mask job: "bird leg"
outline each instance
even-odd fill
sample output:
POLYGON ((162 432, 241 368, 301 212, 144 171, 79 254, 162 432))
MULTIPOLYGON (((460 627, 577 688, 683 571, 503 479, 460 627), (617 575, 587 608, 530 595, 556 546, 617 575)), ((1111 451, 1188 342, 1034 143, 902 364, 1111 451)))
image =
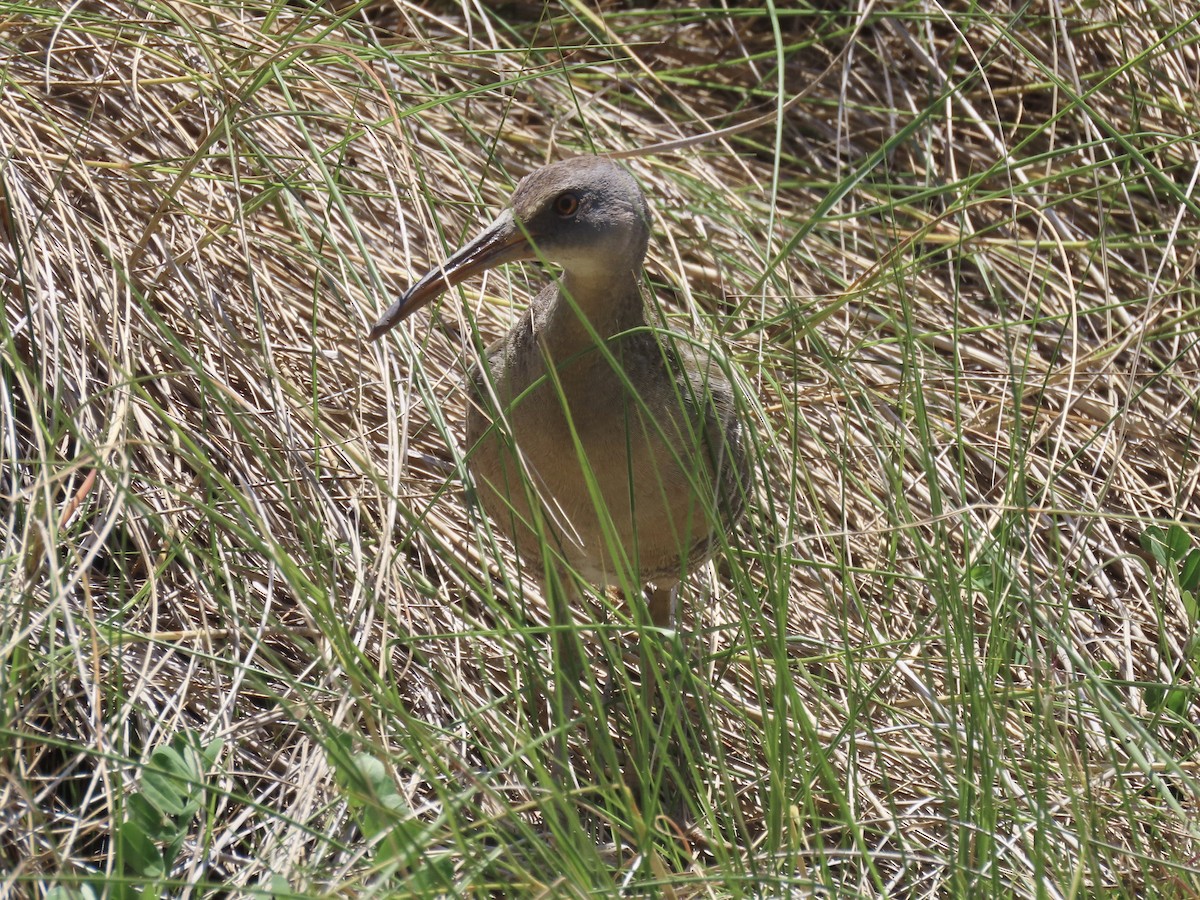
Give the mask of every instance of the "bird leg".
MULTIPOLYGON (((669 632, 677 626, 678 600, 678 582, 661 582, 647 587, 645 602, 650 624, 659 629, 669 632)), ((650 642, 642 638, 639 642, 641 660, 643 699, 647 711, 657 708, 656 678, 652 668, 652 654, 650 642)), ((655 641, 670 637, 660 631, 655 637, 655 641)), ((653 655, 657 656, 661 651, 661 645, 653 649, 653 655)))
POLYGON ((651 623, 659 628, 671 629, 676 627, 678 591, 678 581, 673 582, 660 582, 649 587, 646 601, 647 609, 651 623))
POLYGON ((574 704, 579 705, 583 698, 581 694, 585 669, 584 654, 579 635, 574 626, 573 607, 582 601, 579 589, 570 578, 558 573, 545 587, 545 593, 550 609, 552 663, 556 678, 567 691, 558 691, 561 703, 570 711, 570 707, 565 702, 568 691, 574 699, 574 704))

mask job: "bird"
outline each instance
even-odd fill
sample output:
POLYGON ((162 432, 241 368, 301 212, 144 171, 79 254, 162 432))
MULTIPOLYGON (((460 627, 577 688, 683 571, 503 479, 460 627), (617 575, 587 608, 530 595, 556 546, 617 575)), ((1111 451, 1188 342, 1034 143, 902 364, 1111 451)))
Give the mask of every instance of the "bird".
POLYGON ((570 573, 598 587, 637 584, 650 621, 660 628, 672 627, 677 583, 709 558, 742 517, 749 488, 745 433, 731 382, 717 356, 688 335, 666 325, 644 289, 644 265, 651 237, 650 211, 645 194, 627 168, 604 156, 575 156, 536 169, 519 181, 509 204, 490 225, 411 285, 372 326, 368 339, 375 340, 452 287, 484 271, 514 261, 541 261, 562 272, 540 291, 504 336, 489 345, 467 374, 466 460, 480 505, 547 589, 551 576, 564 580, 570 573))

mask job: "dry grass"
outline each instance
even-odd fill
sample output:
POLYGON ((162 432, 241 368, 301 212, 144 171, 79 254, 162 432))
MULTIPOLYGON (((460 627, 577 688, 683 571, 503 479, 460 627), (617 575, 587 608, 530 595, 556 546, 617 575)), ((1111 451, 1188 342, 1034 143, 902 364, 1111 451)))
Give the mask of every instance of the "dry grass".
POLYGON ((1139 540, 1149 525, 1179 523, 1198 546, 1197 148, 1200 26, 1180 4, 1096 2, 997 13, 925 3, 874 7, 865 21, 834 7, 770 18, 737 11, 512 4, 493 16, 447 4, 393 2, 354 8, 90 2, 0 8, 0 515, 0 852, 10 891, 30 896, 131 872, 112 838, 153 752, 184 732, 216 746, 202 810, 185 821, 166 894, 205 894, 221 884, 321 893, 642 891, 672 880, 677 896, 804 893, 819 885, 866 895, 1195 895, 1200 889, 1194 616, 1170 571, 1152 565, 1139 540), (469 515, 461 480, 462 367, 477 335, 496 337, 544 273, 510 269, 449 298, 395 341, 366 345, 365 329, 394 293, 500 207, 520 174, 571 152, 631 150, 747 121, 812 88, 777 120, 688 149, 628 160, 656 209, 651 267, 669 311, 726 343, 754 404, 760 500, 728 555, 689 599, 687 648, 665 647, 662 659, 696 662, 683 719, 699 749, 677 770, 640 744, 652 771, 693 798, 686 838, 605 781, 603 723, 571 726, 579 786, 554 783, 537 720, 546 659, 545 608, 507 548, 469 515), (625 850, 608 857, 555 817, 584 803, 615 827, 625 850), (386 763, 384 780, 362 780, 363 750, 386 763))

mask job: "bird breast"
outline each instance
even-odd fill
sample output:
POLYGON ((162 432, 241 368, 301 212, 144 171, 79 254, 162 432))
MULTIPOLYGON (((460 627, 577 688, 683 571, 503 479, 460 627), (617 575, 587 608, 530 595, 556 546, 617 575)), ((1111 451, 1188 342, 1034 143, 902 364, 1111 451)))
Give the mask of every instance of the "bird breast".
POLYGON ((557 550, 563 561, 588 581, 607 585, 620 581, 619 568, 646 580, 677 579, 688 564, 708 554, 720 504, 725 521, 736 521, 724 472, 742 469, 741 451, 726 384, 692 354, 674 353, 645 328, 604 342, 609 354, 595 345, 563 358, 553 358, 536 334, 529 313, 507 337, 491 347, 469 377, 468 462, 481 503, 494 523, 513 540, 522 559, 540 566, 547 544, 557 550))

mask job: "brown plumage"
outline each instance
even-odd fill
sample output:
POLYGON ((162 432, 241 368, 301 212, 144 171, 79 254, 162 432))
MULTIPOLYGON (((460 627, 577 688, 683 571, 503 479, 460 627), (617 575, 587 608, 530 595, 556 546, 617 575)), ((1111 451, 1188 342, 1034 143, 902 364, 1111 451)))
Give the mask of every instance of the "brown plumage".
POLYGON ((655 624, 669 624, 669 588, 710 555, 721 529, 731 530, 742 513, 748 473, 731 386, 716 363, 684 335, 665 328, 648 308, 642 290, 642 267, 649 240, 649 214, 643 193, 627 170, 604 157, 576 157, 539 169, 520 181, 510 205, 491 226, 414 284, 381 318, 369 334, 373 340, 454 284, 491 267, 517 260, 541 259, 562 267, 562 276, 543 288, 507 335, 490 346, 469 375, 468 462, 483 508, 541 578, 544 546, 555 549, 552 564, 599 585, 622 583, 622 573, 657 588, 650 612, 655 624))

